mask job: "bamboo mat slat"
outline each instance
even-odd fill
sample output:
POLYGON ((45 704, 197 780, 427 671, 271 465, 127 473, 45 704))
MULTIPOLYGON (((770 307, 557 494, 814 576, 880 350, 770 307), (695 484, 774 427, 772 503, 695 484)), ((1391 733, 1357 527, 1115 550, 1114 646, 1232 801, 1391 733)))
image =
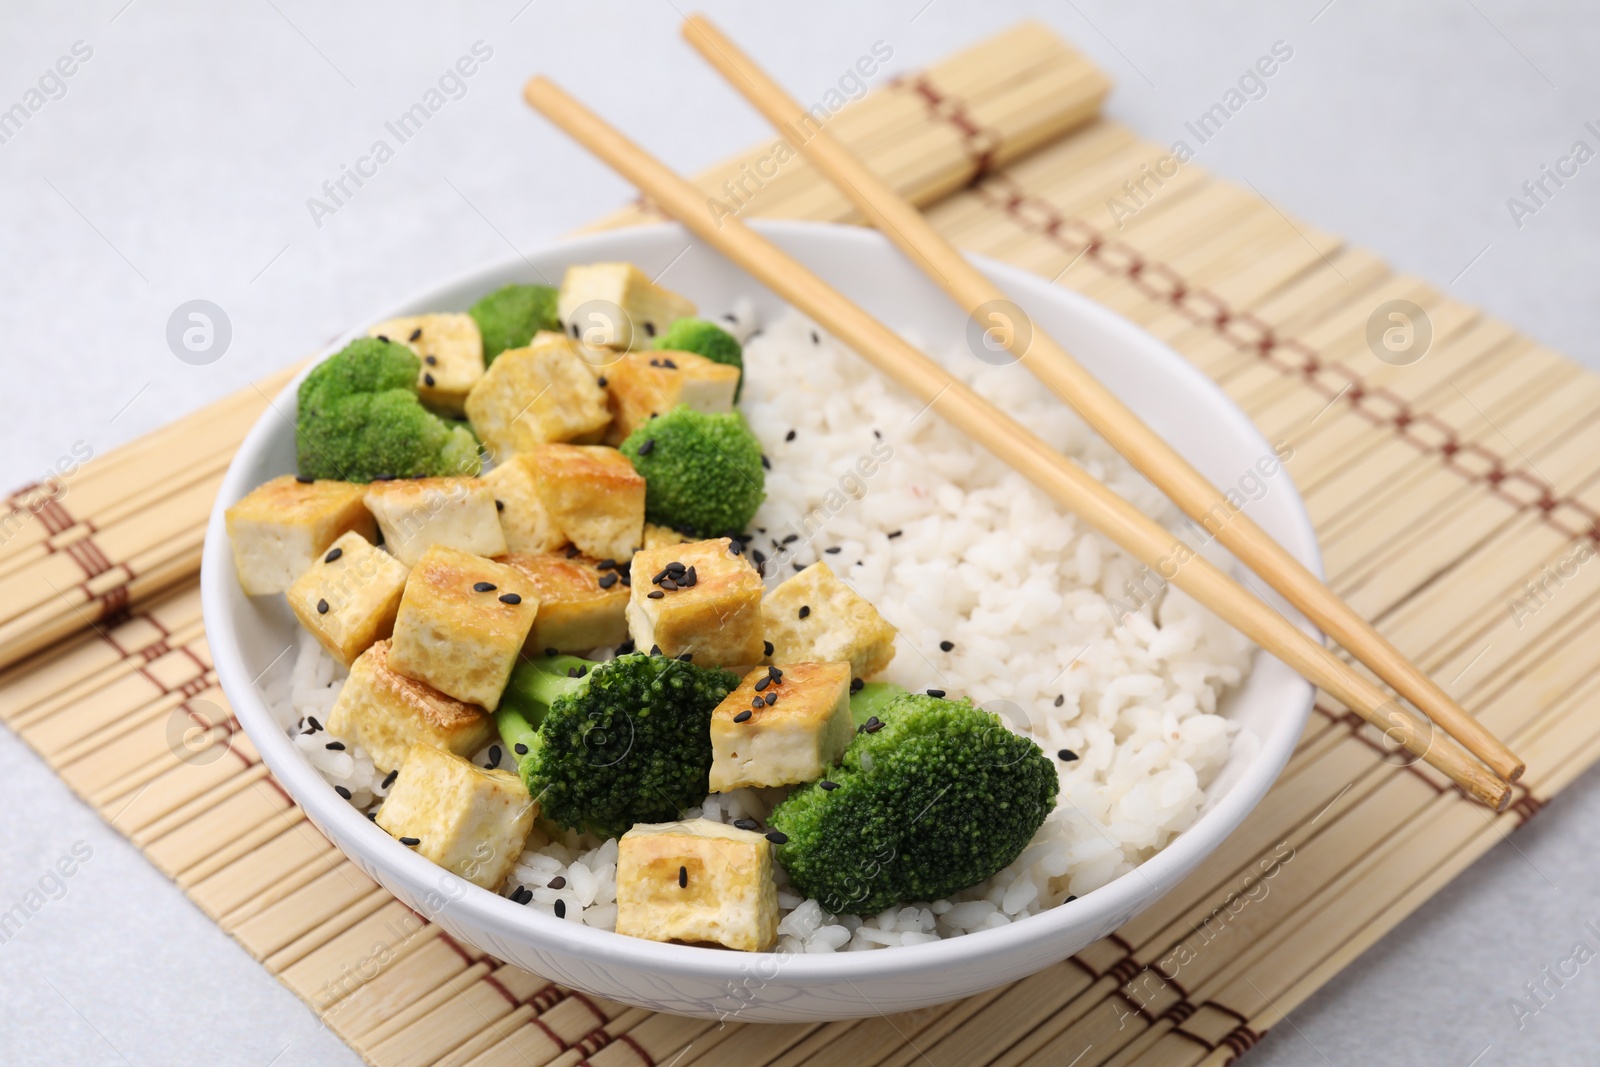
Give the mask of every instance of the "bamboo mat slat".
MULTIPOLYGON (((1289 466, 1323 538, 1330 581, 1529 760, 1513 806, 1498 818, 1461 799, 1431 768, 1388 763, 1372 730, 1324 695, 1274 792, 1183 885, 1116 933, 1036 976, 958 1003, 886 1018, 790 1026, 731 1026, 650 1013, 585 997, 485 957, 399 905, 328 844, 270 778, 214 682, 194 584, 205 514, 226 460, 292 368, 85 466, 60 485, 21 489, 0 507, 0 686, 0 718, 366 1060, 382 1067, 531 1065, 792 1067, 839 1062, 895 1067, 917 1063, 1222 1065, 1246 1053, 1270 1027, 1600 758, 1600 670, 1587 652, 1600 640, 1600 572, 1561 573, 1560 592, 1518 619, 1508 605, 1581 546, 1600 542, 1600 379, 1442 293, 1191 164, 1120 224, 1107 202, 1165 150, 1096 115, 1110 82, 1084 58, 1040 27, 1028 23, 871 94, 833 117, 834 128, 961 245, 1053 277, 1140 322, 1218 380, 1272 438, 1294 447, 1289 466), (1366 316, 1393 297, 1417 302, 1434 326, 1433 347, 1419 363, 1397 368, 1366 349, 1366 316)), ((748 194, 748 214, 853 221, 850 205, 798 159, 748 194)), ((772 150, 770 142, 712 168, 696 181, 714 197, 772 150)), ((596 223, 598 229, 657 219, 642 202, 596 223)))

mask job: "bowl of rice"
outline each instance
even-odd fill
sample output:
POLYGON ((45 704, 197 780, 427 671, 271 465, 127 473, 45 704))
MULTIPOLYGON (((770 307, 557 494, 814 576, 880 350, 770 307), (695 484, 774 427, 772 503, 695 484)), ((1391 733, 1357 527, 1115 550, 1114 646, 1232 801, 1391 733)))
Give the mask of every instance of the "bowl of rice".
MULTIPOLYGON (((755 525, 774 581, 822 559, 896 628, 896 655, 882 677, 910 689, 965 694, 1055 758, 1061 786, 1055 808, 1015 863, 959 894, 864 915, 833 915, 777 878, 781 919, 774 951, 740 952, 617 935, 617 842, 559 833, 524 852, 500 894, 466 882, 402 845, 363 814, 383 799, 386 778, 361 751, 331 750, 305 723, 327 718, 346 671, 299 627, 282 598, 246 597, 235 579, 223 512, 259 483, 295 470, 296 379, 247 435, 225 478, 207 532, 202 577, 205 622, 216 669, 238 719, 285 792, 357 867, 456 940, 578 991, 655 1010, 738 1021, 806 1022, 899 1012, 967 996, 1040 970, 1116 930, 1191 873, 1254 808, 1286 764, 1312 705, 1310 685, 1051 501, 729 262, 673 224, 585 236, 495 264, 426 291, 378 318, 463 309, 501 284, 558 279, 571 263, 630 261, 743 340, 746 381, 740 406, 771 464, 755 525)), ((980 262, 1040 329, 1047 330, 1303 563, 1321 573, 1316 537, 1284 463, 1293 452, 1265 439, 1220 389, 1164 343, 1092 300, 1010 266, 980 262)), ((878 234, 854 227, 763 221, 758 230, 1148 514, 1179 530, 1210 559, 1237 570, 1235 562, 952 305, 878 234)), ((782 795, 763 788, 710 795, 683 817, 762 822, 782 795)), ((1268 600, 1314 637, 1317 631, 1275 595, 1268 600)), ((497 748, 474 755, 479 764, 503 758, 497 748)))

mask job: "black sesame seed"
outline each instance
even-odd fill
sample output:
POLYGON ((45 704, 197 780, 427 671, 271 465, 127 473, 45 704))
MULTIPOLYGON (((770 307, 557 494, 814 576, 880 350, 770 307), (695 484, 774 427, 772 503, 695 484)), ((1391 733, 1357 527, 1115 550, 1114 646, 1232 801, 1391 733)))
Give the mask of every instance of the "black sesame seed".
POLYGON ((475 582, 472 589, 476 592, 492 592, 498 587, 494 584, 486 581, 475 582))
POLYGON ((730 538, 729 553, 734 556, 738 556, 743 553, 744 547, 742 540, 738 538, 730 538))
POLYGON ((874 437, 881 441, 882 437, 881 431, 875 428, 873 431, 874 437))
POLYGON ((513 751, 518 755, 525 755, 528 751, 528 747, 526 744, 518 742, 513 747, 513 751))
POLYGON ((596 564, 596 570, 614 570, 617 566, 616 560, 612 558, 606 558, 596 564))
POLYGON ((659 583, 662 590, 669 592, 678 590, 679 586, 671 577, 666 577, 659 583))
POLYGON ((635 643, 631 638, 626 640, 617 646, 615 655, 619 656, 631 654, 635 651, 635 643))
POLYGON ((1078 899, 1078 895, 1069 895, 1062 903, 1066 903, 1074 901, 1078 899))
POLYGON ((748 831, 752 831, 758 828, 758 822, 752 819, 745 818, 734 820, 733 824, 736 828, 748 831))
POLYGON ((724 321, 737 324, 738 320, 737 316, 731 313, 725 313, 721 316, 724 321))
POLYGON ((654 322, 647 321, 643 324, 645 332, 648 336, 653 338, 656 333, 654 322))
POLYGON ((407 836, 398 839, 401 844, 413 847, 420 844, 420 838, 407 836))
POLYGON ((666 595, 660 590, 654 590, 647 594, 648 599, 661 599, 666 595))
POLYGON ((637 454, 641 456, 649 455, 654 450, 655 444, 655 439, 647 439, 640 444, 637 450, 637 454))
POLYGON ((695 567, 691 566, 687 571, 679 583, 682 588, 689 588, 697 585, 697 573, 695 567))
POLYGON ((752 549, 751 553, 751 557, 758 566, 765 563, 767 561, 767 557, 759 549, 752 549))
POLYGON ((752 708, 756 709, 760 709, 765 707, 764 699, 760 696, 753 696, 751 703, 752 708))
POLYGON ((1055 707, 1059 707, 1063 706, 1065 700, 1064 695, 1058 695, 1055 699, 1053 703, 1055 707))
POLYGON ((670 358, 663 358, 661 364, 664 368, 678 370, 677 364, 670 358))
POLYGON ((781 544, 786 545, 791 544, 799 540, 799 535, 796 533, 791 533, 782 539, 781 544))
POLYGON ((366 817, 371 821, 376 821, 377 815, 377 811, 370 811, 366 813, 366 817))
POLYGON ((503 753, 499 745, 491 745, 487 756, 488 764, 491 769, 499 764, 503 753))
POLYGON ((426 364, 430 366, 436 366, 438 362, 437 357, 429 354, 425 359, 426 364))
POLYGON ((685 662, 691 662, 693 654, 692 652, 685 652, 676 657, 678 661, 685 662))
POLYGON ((567 884, 565 877, 561 875, 557 875, 548 883, 548 887, 552 890, 558 891, 565 888, 567 884))
POLYGON ((857 677, 851 679, 850 686, 850 691, 853 693, 861 691, 864 687, 865 683, 864 679, 857 677))
POLYGON ((802 605, 798 611, 798 616, 801 620, 807 618, 811 613, 810 605, 802 605))
POLYGON ((315 479, 308 477, 297 475, 295 481, 300 484, 314 484, 315 479))
POLYGON ((1059 759, 1064 762, 1072 762, 1079 759, 1078 755, 1070 749, 1060 749, 1057 754, 1059 759))
POLYGON ((331 563, 339 559, 343 554, 343 548, 334 547, 324 557, 324 563, 331 563))
POLYGON ((662 654, 662 651, 659 645, 652 645, 649 655, 654 656, 658 656, 662 654))
POLYGON ((399 769, 393 769, 386 775, 381 784, 381 788, 386 790, 392 786, 398 777, 399 769))
POLYGON ((768 665, 768 676, 775 681, 781 680, 783 674, 783 670, 775 665, 768 665))
POLYGON ((766 656, 772 656, 775 652, 775 645, 770 641, 764 641, 764 652, 766 656))
POLYGON ((680 865, 678 876, 678 883, 681 888, 686 888, 688 883, 688 873, 685 865, 680 865))
POLYGON ((314 733, 322 729, 322 726, 314 716, 307 716, 303 721, 307 724, 309 728, 308 732, 314 733))
POLYGON ((751 710, 743 710, 732 718, 735 723, 743 723, 749 721, 753 714, 751 710))
POLYGON ((513 593, 507 593, 502 595, 497 599, 501 602, 510 605, 517 605, 521 603, 522 599, 519 594, 513 593))
POLYGON ((431 373, 425 373, 423 377, 424 386, 432 387, 436 385, 436 380, 431 373))
POLYGON ((379 334, 376 339, 380 340, 382 342, 386 343, 390 343, 390 339, 387 335, 379 334))
POLYGON ((503 512, 505 509, 505 505, 504 500, 496 499, 495 503, 497 512, 503 512))
POLYGON ((682 574, 686 573, 687 568, 681 561, 673 561, 668 563, 665 569, 667 573, 675 577, 682 574))
POLYGON ((764 676, 754 684, 754 688, 756 692, 764 691, 772 682, 771 676, 764 676))
POLYGON ((887 533, 886 538, 891 539, 900 538, 903 534, 903 530, 898 529, 887 533))
POLYGON ((822 789, 826 791, 831 791, 838 788, 838 784, 829 780, 822 780, 819 784, 822 789))
POLYGON ((926 690, 926 694, 931 697, 938 698, 944 698, 946 694, 946 690, 930 688, 926 690))
POLYGON ((810 337, 813 344, 821 344, 821 339, 819 333, 815 330, 810 330, 810 337))
POLYGON ((776 704, 778 700, 778 694, 775 692, 768 692, 765 697, 765 702, 768 707, 770 707, 776 704))
POLYGON ((408 341, 416 341, 422 336, 422 328, 417 326, 409 336, 408 341))
POLYGON ((831 546, 824 549, 825 554, 839 554, 843 549, 839 546, 831 546))
POLYGON ((342 741, 333 741, 326 743, 325 748, 332 751, 343 751, 346 747, 342 741))
POLYGON ((863 727, 866 733, 871 734, 875 733, 883 729, 884 725, 881 721, 871 720, 863 727))
POLYGON ((555 914, 558 919, 564 918, 566 913, 566 908, 564 900, 558 898, 555 902, 554 909, 555 914))
POLYGON ((795 440, 798 431, 791 429, 786 434, 784 438, 786 442, 795 440))
POLYGON ((954 643, 948 640, 942 640, 939 644, 940 651, 948 652, 952 651, 954 647, 954 643))
POLYGON ((763 453, 761 457, 761 461, 762 465, 765 470, 771 470, 772 468, 770 461, 767 456, 763 453))
POLYGON ((588 672, 588 666, 576 666, 568 669, 567 674, 568 678, 583 678, 588 672))
POLYGON ((344 786, 340 785, 335 785, 335 790, 343 799, 348 800, 352 799, 352 794, 350 790, 344 786))
POLYGON ((602 388, 606 387, 608 383, 608 379, 604 376, 597 377, 597 384, 602 388))
POLYGON ((614 573, 609 573, 604 575, 599 579, 598 584, 601 589, 608 589, 615 585, 619 579, 618 575, 614 573))
POLYGON ((765 836, 770 842, 780 845, 788 843, 788 839, 787 835, 780 831, 776 830, 769 830, 765 836))
POLYGON ((330 609, 327 599, 319 599, 316 609, 319 614, 327 614, 330 609))

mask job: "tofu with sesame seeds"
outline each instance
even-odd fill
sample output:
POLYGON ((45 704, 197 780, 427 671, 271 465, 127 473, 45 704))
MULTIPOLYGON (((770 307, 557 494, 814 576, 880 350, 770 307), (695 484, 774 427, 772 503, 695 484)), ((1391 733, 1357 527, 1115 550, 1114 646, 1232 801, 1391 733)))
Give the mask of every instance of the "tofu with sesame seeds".
POLYGON ((539 808, 515 773, 481 768, 460 756, 420 742, 410 746, 394 784, 376 814, 377 825, 422 855, 462 878, 491 891, 499 888, 526 846, 539 808))
POLYGON ((675 320, 695 315, 696 307, 691 301, 658 285, 630 262, 607 262, 571 266, 565 272, 558 294, 558 316, 575 338, 590 345, 627 350, 645 348, 675 320))
POLYGON ((634 825, 618 842, 616 933, 652 940, 715 944, 741 951, 766 951, 775 944, 779 917, 772 845, 763 835, 710 820, 697 819, 678 822, 634 825))
POLYGON ((570 340, 561 335, 543 331, 528 347, 502 352, 469 393, 464 407, 476 433, 498 463, 513 453, 526 452, 548 442, 595 442, 602 438, 612 419, 607 394, 570 340))
POLYGON ((761 662, 764 652, 761 608, 762 580, 745 555, 732 552, 730 539, 723 538, 643 550, 633 556, 630 567, 631 592, 627 612, 630 634, 637 648, 644 651, 658 645, 666 656, 692 655, 692 662, 702 666, 746 667, 761 662))
POLYGON ((721 364, 694 353, 662 351, 628 353, 609 370, 608 382, 614 419, 606 440, 618 444, 654 416, 666 414, 678 406, 687 406, 702 413, 719 414, 731 412, 741 372, 738 367, 721 364))
POLYGON ((372 482, 365 495, 366 507, 376 519, 389 549, 402 563, 413 567, 428 548, 439 544, 486 557, 504 554, 508 549, 491 486, 486 480, 474 477, 448 477, 372 482))
POLYGON ((301 575, 286 593, 289 606, 302 625, 340 662, 348 667, 377 641, 391 635, 408 577, 408 568, 388 553, 376 547, 353 530, 341 536, 301 575))
POLYGON ((611 558, 620 560, 630 558, 642 543, 646 493, 646 482, 625 455, 611 447, 552 444, 537 448, 530 454, 541 498, 547 513, 566 538, 582 552, 598 559, 611 558))
POLYGON ((765 598, 762 609, 765 637, 775 648, 768 661, 848 662, 855 677, 866 678, 885 669, 894 656, 895 630, 866 599, 857 594, 824 563, 818 561, 777 586, 765 598))
POLYGON ((225 518, 238 578, 247 595, 256 596, 285 592, 338 537, 352 530, 370 541, 376 537, 375 523, 362 502, 366 486, 339 481, 323 480, 303 482, 292 475, 282 475, 257 487, 226 511, 225 518))
POLYGON ((620 579, 619 563, 603 569, 593 557, 549 553, 537 555, 512 553, 499 560, 522 573, 532 586, 540 606, 526 644, 527 651, 537 654, 549 648, 568 653, 618 645, 628 638, 626 615, 629 591, 620 579))
POLYGON ((851 671, 849 663, 797 663, 753 669, 713 712, 710 730, 713 752, 708 788, 713 792, 726 792, 736 788, 790 785, 816 780, 842 756, 855 734, 849 700, 851 671))
POLYGON ((507 551, 516 554, 539 554, 554 551, 568 544, 567 538, 543 504, 532 455, 524 453, 512 455, 482 476, 492 490, 507 551))
POLYGON ((424 403, 437 410, 453 415, 463 415, 466 397, 485 372, 482 337, 475 320, 465 313, 436 313, 391 319, 369 328, 368 335, 408 345, 423 362, 418 381, 418 393, 424 403))
POLYGON ((421 682, 400 675, 389 666, 390 641, 380 639, 356 659, 324 723, 329 734, 364 748, 380 771, 388 771, 400 766, 414 742, 428 745, 462 756, 470 756, 496 738, 493 719, 477 706, 454 699, 421 682))
POLYGON ((495 710, 538 611, 538 600, 530 582, 515 568, 445 546, 435 546, 427 550, 410 573, 396 618, 388 661, 391 668, 403 676, 422 682, 456 699, 495 710))

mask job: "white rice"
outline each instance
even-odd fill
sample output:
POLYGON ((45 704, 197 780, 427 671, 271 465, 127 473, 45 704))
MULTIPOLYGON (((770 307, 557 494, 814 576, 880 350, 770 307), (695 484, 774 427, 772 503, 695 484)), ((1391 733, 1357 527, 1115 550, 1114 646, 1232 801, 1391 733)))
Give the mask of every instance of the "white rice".
MULTIPOLYGON (((742 408, 771 462, 765 503, 752 524, 771 585, 821 558, 899 629, 894 662, 882 677, 916 691, 931 687, 971 697, 1055 755, 1068 749, 1077 760, 1058 760, 1059 804, 1018 860, 988 881, 944 900, 891 909, 875 916, 835 916, 792 891, 780 870, 780 951, 827 952, 920 943, 1001 926, 1102 886, 1150 857, 1195 820, 1235 738, 1230 722, 1215 713, 1219 700, 1249 669, 1249 642, 1184 595, 1169 588, 1118 623, 1118 613, 1139 603, 1127 590, 1143 569, 794 312, 758 333, 747 302, 722 321, 747 340, 742 408)), ((1020 367, 988 365, 962 350, 945 360, 953 372, 1147 513, 1169 523, 1178 518, 1159 494, 1020 367)), ((571 834, 521 855, 502 892, 528 888, 533 906, 552 913, 561 899, 567 920, 612 930, 616 916, 616 843, 571 834)), ((267 694, 307 759, 365 811, 382 798, 381 779, 364 752, 330 751, 309 720, 325 721, 345 672, 306 634, 293 670, 267 694)), ((710 797, 685 817, 764 820, 785 790, 740 790, 710 797)))

